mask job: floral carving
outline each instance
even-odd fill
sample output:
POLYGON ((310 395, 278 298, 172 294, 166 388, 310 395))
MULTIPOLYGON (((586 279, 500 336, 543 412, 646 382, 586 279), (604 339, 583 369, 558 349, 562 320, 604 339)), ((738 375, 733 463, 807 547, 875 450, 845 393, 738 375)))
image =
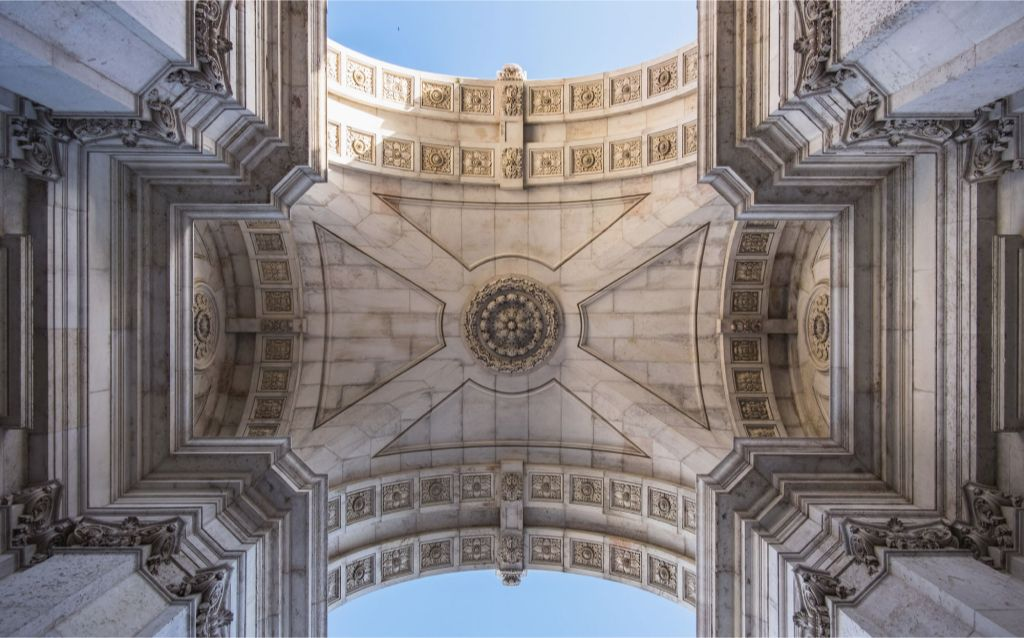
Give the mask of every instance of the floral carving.
POLYGON ((374 556, 372 555, 352 562, 346 565, 346 569, 345 592, 349 594, 374 584, 375 577, 374 570, 374 556))
POLYGON ((549 357, 557 345, 561 327, 560 311, 553 297, 541 286, 532 280, 520 276, 510 275, 496 279, 479 290, 470 301, 464 314, 463 327, 467 343, 471 351, 484 365, 493 370, 511 374, 523 373, 537 366, 549 357))
POLYGON ((197 571, 194 575, 186 576, 177 588, 172 588, 172 592, 181 597, 197 595, 199 599, 196 620, 196 636, 201 638, 226 636, 228 627, 234 619, 233 613, 226 608, 228 579, 231 569, 225 565, 197 571))
POLYGON ((805 322, 805 329, 807 344, 811 358, 819 367, 828 365, 830 358, 830 295, 827 287, 821 286, 814 291, 809 302, 805 322))
POLYGON ((58 160, 58 141, 66 141, 69 137, 68 132, 50 117, 51 110, 25 100, 23 109, 26 115, 10 118, 10 139, 8 143, 8 153, 17 148, 17 153, 3 159, 0 165, 17 170, 28 175, 49 180, 58 180, 62 175, 58 160))
POLYGON ((661 490, 649 488, 649 500, 648 511, 650 516, 669 522, 675 525, 678 517, 678 499, 677 495, 661 490))
POLYGON ((382 144, 383 152, 383 166, 405 170, 413 170, 413 142, 394 139, 385 139, 382 144))
POLYGON ((686 529, 695 530, 696 528, 696 523, 697 513, 695 501, 688 499, 684 499, 683 520, 683 525, 686 529))
POLYGON ((759 398, 753 399, 739 398, 738 402, 741 418, 745 420, 770 420, 771 418, 768 399, 759 398))
POLYGON ((499 563, 503 566, 513 566, 522 565, 524 559, 523 548, 523 538, 521 534, 509 533, 502 536, 498 554, 499 563))
POLYGON ((778 434, 775 425, 746 425, 745 427, 748 437, 753 438, 777 438, 778 434))
POLYGON ((375 149, 374 134, 359 131, 347 126, 346 133, 347 140, 346 145, 349 157, 365 163, 375 164, 375 149))
POLYGON ((184 528, 183 522, 179 519, 173 518, 147 523, 143 523, 135 516, 125 518, 121 523, 115 524, 86 517, 81 518, 69 528, 66 536, 55 542, 53 546, 74 547, 127 547, 150 546, 150 554, 146 561, 147 567, 151 573, 157 573, 159 565, 169 563, 173 555, 179 551, 184 528))
POLYGON ((230 0, 222 2, 218 0, 197 0, 194 4, 195 30, 195 52, 199 70, 178 69, 166 77, 169 82, 176 83, 202 91, 229 96, 232 92, 227 77, 228 55, 234 46, 228 37, 230 0))
POLYGON ((648 68, 648 93, 649 97, 653 97, 662 93, 675 89, 678 84, 678 69, 677 60, 674 58, 652 66, 648 68))
POLYGON ((580 567, 599 570, 603 570, 603 548, 602 543, 575 540, 571 540, 571 549, 572 565, 580 567))
POLYGON ((493 561, 493 536, 470 536, 461 538, 461 559, 463 563, 484 563, 493 561))
POLYGON ((684 56, 684 83, 688 84, 697 80, 698 73, 697 60, 697 55, 696 51, 692 51, 684 56))
POLYGON ((449 503, 453 502, 452 495, 452 476, 440 476, 436 477, 423 478, 421 481, 420 498, 421 504, 426 505, 449 503))
POLYGON ((825 572, 797 566, 793 571, 797 581, 800 608, 793 616, 794 623, 804 636, 822 637, 831 636, 831 625, 827 599, 829 597, 844 599, 855 592, 855 588, 849 588, 841 584, 839 579, 825 572))
POLYGON ((327 67, 327 75, 328 79, 337 82, 338 78, 339 55, 333 52, 329 52, 326 59, 327 67))
POLYGON ((550 150, 531 151, 531 175, 535 177, 555 177, 563 175, 563 149, 548 149, 550 150))
POLYGON ((675 128, 655 134, 652 134, 649 138, 649 162, 654 163, 676 159, 678 155, 678 132, 675 128))
POLYGON ((405 105, 411 104, 412 94, 412 78, 402 75, 395 74, 385 70, 383 73, 383 96, 385 100, 405 105))
POLYGON ((641 509, 641 486, 636 484, 612 480, 611 483, 611 489, 612 499, 611 506, 618 509, 639 513, 641 509))
POLYGON ((531 114, 545 115, 552 114, 557 114, 562 112, 562 96, 563 90, 561 86, 552 87, 531 88, 530 92, 531 110, 531 114))
POLYGON ((619 547, 612 545, 610 548, 610 571, 621 576, 638 581, 640 581, 642 565, 640 551, 619 547))
POLYGON ((603 95, 603 81, 599 81, 580 84, 574 84, 570 86, 570 93, 571 97, 570 108, 573 112, 592 110, 603 108, 604 104, 603 95))
POLYGON ((735 370, 733 373, 735 383, 736 391, 744 393, 760 393, 765 392, 764 381, 761 370, 735 370))
POLYGON ((898 518, 893 517, 884 525, 848 519, 842 523, 843 536, 847 554, 853 557, 854 561, 866 565, 870 575, 879 571, 880 562, 875 552, 876 547, 904 550, 922 550, 955 549, 960 548, 960 543, 947 523, 940 521, 908 526, 898 518))
POLYGON ((327 148, 330 153, 337 154, 339 153, 339 127, 336 125, 328 125, 327 130, 327 148))
POLYGON ((517 64, 509 63, 511 64, 505 64, 497 74, 497 79, 500 81, 514 81, 521 82, 526 80, 526 74, 522 67, 517 64))
POLYGON ((731 306, 732 312, 741 313, 755 313, 759 311, 760 305, 760 291, 756 290, 733 290, 731 297, 731 306))
POLYGON ((381 566, 382 582, 395 578, 413 573, 412 560, 413 545, 406 545, 397 548, 383 551, 381 557, 381 566))
POLYGON ((425 172, 439 174, 453 174, 453 147, 449 146, 442 146, 425 144, 421 144, 421 170, 425 172))
POLYGON ((530 561, 535 563, 554 564, 562 564, 562 539, 555 537, 532 536, 531 539, 530 561))
POLYGON ((445 567, 452 565, 451 549, 452 549, 452 539, 446 539, 441 541, 422 543, 420 547, 420 563, 421 569, 428 569, 445 567))
POLYGON ((523 176, 523 150, 520 148, 505 148, 502 152, 502 166, 504 179, 521 179, 523 176))
POLYGON ((611 78, 611 105, 618 105, 636 101, 640 99, 641 95, 640 83, 641 79, 640 72, 638 71, 611 78))
POLYGON ((695 603, 696 601, 696 593, 697 585, 696 576, 694 573, 684 570, 684 590, 683 595, 685 600, 695 603))
POLYGON ((492 474, 467 474, 461 476, 461 496, 462 500, 483 500, 492 498, 492 474))
POLYGON ((648 556, 648 583, 653 586, 670 593, 674 595, 678 595, 678 582, 677 567, 674 563, 652 556, 648 556))
POLYGON ((756 232, 745 232, 741 234, 740 243, 738 249, 738 254, 749 254, 768 255, 769 247, 771 241, 772 233, 756 232))
POLYGON ((766 264, 765 261, 757 260, 759 261, 736 261, 733 280, 737 283, 754 283, 758 284, 763 283, 766 264))
POLYGON ((523 481, 522 474, 515 472, 505 472, 502 478, 502 499, 509 502, 522 500, 523 496, 523 481))
POLYGON ((523 86, 519 84, 509 84, 504 86, 503 91, 504 98, 503 109, 505 116, 510 117, 521 117, 523 114, 523 86))
POLYGON ((412 504, 412 481, 403 481, 399 482, 386 484, 382 487, 382 512, 389 512, 411 508, 412 504))
POLYGON ((371 96, 375 94, 375 68, 351 59, 346 59, 346 84, 348 87, 371 96))
POLYGON ((462 171, 463 175, 485 177, 489 177, 493 175, 493 151, 489 149, 462 149, 462 171))
POLYGON ((634 139, 611 143, 612 163, 612 170, 616 170, 641 167, 641 141, 639 137, 634 139))
POLYGON ((461 112, 481 114, 490 114, 492 111, 492 89, 483 87, 475 87, 463 86, 461 89, 461 112))
POLYGON ((604 171, 604 159, 603 146, 599 145, 576 148, 572 148, 573 166, 573 174, 600 173, 604 171))
POLYGON ((421 106, 425 108, 450 111, 452 110, 453 102, 452 96, 453 92, 453 88, 451 84, 422 81, 421 106))
POLYGON ((1024 506, 1024 499, 1001 492, 997 488, 969 481, 963 488, 968 514, 968 523, 956 522, 951 526, 962 547, 971 550, 976 558, 997 568, 1003 568, 1005 560, 1004 552, 1015 548, 1016 544, 1013 534, 1013 528, 1009 523, 1006 510, 1011 510, 1010 518, 1016 514, 1011 512, 1024 506))
POLYGON ((374 516, 375 512, 375 488, 371 487, 346 494, 346 511, 345 518, 348 525, 374 516))
POLYGON ((819 91, 828 90, 838 85, 853 73, 839 65, 832 65, 834 10, 832 0, 803 0, 798 3, 798 24, 801 35, 794 40, 793 50, 800 55, 799 72, 799 83, 796 93, 800 96, 819 91))
POLYGON ((881 98, 875 91, 869 91, 865 99, 857 102, 847 114, 843 129, 843 140, 847 145, 884 139, 891 147, 896 147, 908 138, 932 144, 941 144, 953 138, 959 127, 959 122, 954 120, 900 118, 880 119, 881 107, 881 98))
POLYGON ((155 88, 148 95, 145 103, 150 119, 132 118, 77 118, 56 121, 67 131, 67 136, 77 138, 82 144, 117 137, 128 147, 136 147, 142 138, 162 143, 179 144, 185 140, 179 114, 171 106, 171 101, 161 97, 155 88))
POLYGON ((571 502, 594 505, 603 505, 603 483, 601 479, 578 476, 572 476, 571 481, 572 487, 571 502))
POLYGON ((1003 100, 983 107, 976 112, 976 120, 959 133, 957 139, 969 141, 968 158, 965 177, 969 182, 977 182, 998 178, 1008 170, 1024 168, 1024 162, 1020 159, 1008 159, 1004 157, 1007 150, 1016 147, 1014 141, 1016 124, 1014 119, 1001 117, 1006 108, 1003 100))
POLYGON ((732 361, 736 362, 753 363, 760 362, 760 343, 758 340, 746 339, 732 339, 731 344, 732 361))
POLYGON ((212 362, 218 345, 220 332, 220 322, 218 309, 213 292, 205 283, 198 283, 194 285, 192 310, 193 318, 193 342, 194 364, 195 368, 201 370, 207 368, 212 362))
POLYGON ((558 474, 535 474, 531 476, 531 499, 561 501, 562 499, 562 476, 558 474))
POLYGON ((683 153, 685 155, 690 155, 696 153, 698 149, 697 140, 697 128, 696 124, 688 124, 683 127, 684 140, 683 153))

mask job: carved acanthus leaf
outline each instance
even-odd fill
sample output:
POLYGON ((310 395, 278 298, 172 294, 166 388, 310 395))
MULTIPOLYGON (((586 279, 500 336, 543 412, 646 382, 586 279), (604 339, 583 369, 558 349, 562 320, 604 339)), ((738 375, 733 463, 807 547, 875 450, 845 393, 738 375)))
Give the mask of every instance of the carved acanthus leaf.
POLYGON ((960 541, 950 525, 941 520, 927 523, 909 526, 895 516, 884 525, 848 519, 843 522, 843 534, 846 551, 857 563, 866 564, 869 575, 879 571, 880 561, 875 551, 877 547, 902 550, 924 550, 957 549, 961 547, 960 541))
POLYGON ((855 588, 849 588, 841 584, 839 579, 826 572, 797 566, 794 571, 797 581, 800 608, 794 615, 793 620, 796 627, 801 630, 804 636, 822 637, 831 636, 831 624, 827 598, 844 599, 855 592, 855 588))
POLYGON ((150 554, 146 562, 147 567, 151 573, 156 573, 159 565, 169 563, 173 555, 179 551, 184 528, 182 521, 176 517, 144 524, 136 517, 128 517, 119 524, 83 517, 71 527, 66 535, 61 537, 55 545, 70 547, 125 547, 150 546, 150 554))
POLYGON ((833 50, 833 37, 834 9, 832 0, 804 0, 797 3, 800 34, 793 43, 793 48, 800 56, 799 84, 796 90, 798 96, 831 89, 853 75, 852 71, 832 62, 833 50))
POLYGON ((195 26, 195 52, 199 70, 183 69, 177 70, 168 75, 167 80, 196 90, 228 96, 233 94, 227 77, 228 55, 234 46, 228 36, 230 0, 197 0, 194 4, 195 26))
POLYGON ((940 145, 955 137, 962 124, 960 120, 919 119, 913 118, 881 118, 882 99, 877 92, 869 91, 865 99, 857 103, 847 114, 843 129, 843 140, 846 145, 870 141, 885 140, 891 147, 896 147, 908 138, 928 143, 940 145))
POLYGON ((1013 157, 1016 150, 1015 140, 1017 124, 1016 118, 1004 117, 1006 103, 1001 100, 976 110, 974 122, 966 123, 957 140, 969 143, 968 160, 964 178, 971 182, 977 182, 996 179, 1009 170, 1018 170, 1024 168, 1024 159, 1013 157))
POLYGON ((58 481, 52 480, 42 484, 30 486, 4 497, 0 500, 0 504, 8 506, 18 505, 22 506, 22 511, 18 516, 16 525, 12 529, 10 544, 14 547, 22 547, 33 544, 33 539, 54 526, 62 491, 62 486, 58 481))
POLYGON ((226 609, 226 601, 230 568, 224 565, 197 571, 194 575, 186 576, 179 586, 170 590, 175 594, 182 597, 199 595, 196 620, 196 636, 201 638, 226 636, 228 628, 234 617, 232 612, 226 609))
POLYGON ((23 115, 9 118, 8 123, 7 157, 0 158, 0 166, 13 169, 30 176, 53 181, 60 179, 62 174, 59 164, 58 143, 69 139, 69 133, 60 123, 51 119, 51 110, 24 99, 22 109, 23 115))

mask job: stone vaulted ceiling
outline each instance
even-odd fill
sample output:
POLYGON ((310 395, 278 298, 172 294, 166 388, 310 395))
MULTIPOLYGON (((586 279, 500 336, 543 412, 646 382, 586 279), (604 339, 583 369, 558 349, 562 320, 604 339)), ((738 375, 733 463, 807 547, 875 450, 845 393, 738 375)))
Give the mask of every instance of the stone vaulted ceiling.
POLYGON ((730 451, 734 437, 819 435, 828 429, 828 224, 735 221, 733 207, 697 181, 693 48, 599 79, 525 82, 519 69, 504 69, 496 81, 439 78, 387 65, 333 46, 329 52, 328 182, 314 186, 292 207, 289 220, 196 223, 193 302, 196 373, 194 381, 196 431, 207 435, 290 436, 292 448, 314 471, 329 476, 333 601, 430 568, 499 564, 509 581, 527 563, 543 567, 554 542, 570 554, 564 569, 598 569, 683 601, 693 600, 697 476, 709 471, 730 451), (528 558, 496 558, 494 541, 526 518, 528 558), (515 516, 496 508, 500 481, 525 474, 529 489, 515 516), (494 527, 494 534, 465 538, 464 526, 494 527), (641 544, 626 551, 614 537, 641 544), (635 515, 658 524, 636 528, 635 515))

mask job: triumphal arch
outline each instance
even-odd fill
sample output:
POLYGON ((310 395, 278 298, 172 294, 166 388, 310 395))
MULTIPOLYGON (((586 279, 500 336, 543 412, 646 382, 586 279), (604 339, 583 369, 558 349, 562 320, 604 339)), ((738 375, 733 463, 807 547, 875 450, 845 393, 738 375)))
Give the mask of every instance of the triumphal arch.
POLYGON ((591 76, 539 81, 512 63, 489 78, 455 77, 395 66, 327 40, 320 1, 171 0, 155 3, 0 3, 0 299, 0 450, 0 635, 323 635, 328 610, 393 583, 454 570, 487 569, 513 587, 535 570, 569 571, 621 581, 696 609, 700 635, 1019 635, 1024 633, 1022 290, 1024 283, 1024 3, 791 1, 699 3, 699 39, 649 61, 591 76))

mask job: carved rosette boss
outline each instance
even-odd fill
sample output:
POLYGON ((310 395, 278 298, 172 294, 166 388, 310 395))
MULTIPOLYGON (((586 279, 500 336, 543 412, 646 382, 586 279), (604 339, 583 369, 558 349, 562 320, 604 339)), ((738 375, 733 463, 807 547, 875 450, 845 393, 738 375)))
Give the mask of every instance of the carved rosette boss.
POLYGON ((492 370, 510 374, 525 373, 541 364, 552 354, 557 345, 561 327, 561 311, 555 299, 543 286, 529 278, 515 275, 509 275, 493 280, 478 291, 471 299, 464 313, 463 330, 468 347, 479 361, 492 370))

